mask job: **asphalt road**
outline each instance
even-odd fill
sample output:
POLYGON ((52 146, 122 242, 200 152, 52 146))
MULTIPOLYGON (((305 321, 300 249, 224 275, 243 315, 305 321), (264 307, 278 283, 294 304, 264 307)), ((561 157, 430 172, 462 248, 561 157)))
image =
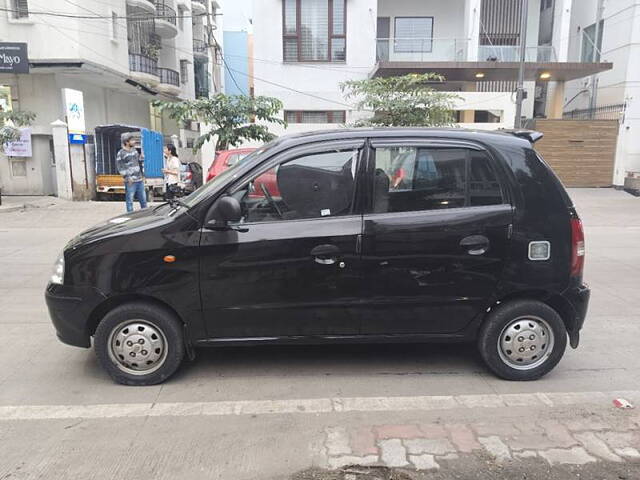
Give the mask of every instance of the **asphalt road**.
MULTIPOLYGON (((273 347, 231 348, 199 351, 196 361, 187 363, 170 381, 160 386, 136 388, 114 385, 98 365, 93 351, 64 346, 56 338, 45 308, 43 293, 55 256, 70 238, 90 225, 124 211, 122 203, 73 203, 53 200, 25 210, 0 213, 0 478, 63 478, 81 474, 88 478, 111 478, 117 475, 151 473, 154 478, 245 478, 279 478, 313 466, 327 466, 326 427, 345 422, 356 426, 365 418, 374 424, 408 420, 388 400, 398 397, 424 398, 468 395, 475 399, 498 398, 502 395, 565 392, 604 392, 640 390, 640 333, 638 308, 640 277, 640 200, 621 191, 584 189, 570 191, 585 225, 587 246, 586 279, 594 291, 579 350, 568 350, 562 362, 550 375, 536 382, 514 383, 498 380, 486 370, 472 346, 445 346, 441 345, 273 347), (348 419, 335 406, 336 399, 356 398, 364 405, 370 396, 379 399, 384 408, 362 407, 348 414, 348 419), (134 405, 173 405, 174 411, 164 416, 117 414, 134 405), (294 404, 297 399, 334 401, 332 408, 294 404), (26 406, 44 406, 39 417, 15 408, 26 406), (231 409, 229 415, 206 415, 206 408, 231 409), (197 412, 176 414, 196 402, 197 412), (81 407, 103 405, 86 415, 81 407), (61 408, 72 413, 61 417, 57 413, 61 408), (268 401, 276 402, 269 412, 268 401)), ((477 421, 506 413, 496 408, 475 409, 472 403, 450 411, 463 424, 470 415, 477 421)), ((550 415, 542 404, 535 407, 540 418, 550 415)), ((584 401, 575 400, 585 414, 584 401)), ((423 416, 436 421, 433 412, 423 416)))

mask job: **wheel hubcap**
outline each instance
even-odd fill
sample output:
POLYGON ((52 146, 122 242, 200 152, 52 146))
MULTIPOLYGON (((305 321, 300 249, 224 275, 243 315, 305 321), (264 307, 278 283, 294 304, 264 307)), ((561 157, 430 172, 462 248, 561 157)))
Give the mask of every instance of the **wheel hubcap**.
POLYGON ((528 316, 518 318, 507 324, 500 335, 498 341, 498 351, 502 361, 512 368, 520 370, 528 370, 536 368, 545 362, 553 351, 554 341, 553 331, 547 322, 539 317, 528 316))
POLYGON ((109 355, 113 363, 123 372, 136 375, 145 375, 151 373, 161 367, 167 356, 167 342, 164 334, 160 328, 143 320, 129 320, 122 323, 112 330, 109 340, 109 355))

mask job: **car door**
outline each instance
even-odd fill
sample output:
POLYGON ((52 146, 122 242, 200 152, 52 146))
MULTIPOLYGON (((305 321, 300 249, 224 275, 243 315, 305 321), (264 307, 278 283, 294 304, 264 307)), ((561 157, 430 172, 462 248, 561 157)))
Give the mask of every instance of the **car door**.
POLYGON ((366 308, 363 317, 363 334, 451 334, 463 330, 475 316, 483 312, 498 283, 509 253, 512 208, 490 153, 475 145, 441 142, 437 144, 405 141, 386 143, 373 141, 369 167, 372 203, 364 218, 362 257, 366 308))
POLYGON ((209 336, 213 338, 243 338, 320 335, 347 335, 359 333, 358 308, 362 283, 359 243, 362 230, 362 214, 356 210, 360 160, 364 140, 299 148, 278 156, 231 188, 227 193, 239 199, 244 217, 234 230, 219 232, 204 228, 201 238, 201 290, 204 316, 209 336))

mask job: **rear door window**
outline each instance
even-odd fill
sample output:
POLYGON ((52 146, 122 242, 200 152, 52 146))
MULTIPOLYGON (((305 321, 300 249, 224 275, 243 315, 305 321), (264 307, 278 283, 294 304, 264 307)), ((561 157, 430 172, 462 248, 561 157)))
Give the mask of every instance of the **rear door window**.
POLYGON ((377 213, 419 211, 501 204, 504 202, 502 190, 491 164, 491 159, 483 152, 462 148, 383 147, 375 149, 374 200, 373 210, 377 213))

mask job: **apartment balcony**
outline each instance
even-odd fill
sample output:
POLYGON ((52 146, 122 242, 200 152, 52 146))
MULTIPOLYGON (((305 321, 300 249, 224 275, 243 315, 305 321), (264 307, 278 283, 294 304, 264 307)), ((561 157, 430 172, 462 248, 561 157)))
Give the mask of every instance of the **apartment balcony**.
MULTIPOLYGON (((518 76, 520 53, 520 46, 507 46, 479 45, 467 38, 377 38, 376 43, 376 52, 377 64, 372 73, 373 77, 384 77, 415 73, 433 72, 443 75, 447 81, 474 82, 481 81, 515 81, 518 76)), ((558 62, 555 50, 549 46, 526 47, 525 58, 525 81, 567 81, 585 77, 612 69, 613 63, 558 62)))
POLYGON ((156 6, 154 0, 127 0, 127 5, 132 7, 140 11, 155 15, 156 13, 156 6))
POLYGON ((160 81, 157 87, 158 91, 173 96, 178 96, 181 91, 180 80, 180 76, 178 72, 172 69, 166 68, 158 68, 158 70, 160 81))
POLYGON ((194 57, 204 61, 208 60, 209 52, 209 47, 204 40, 197 38, 193 38, 193 47, 194 57))
POLYGON ((195 77, 195 90, 196 98, 208 98, 210 94, 211 77, 208 71, 204 70, 204 66, 196 66, 195 77))
POLYGON ((172 2, 169 0, 154 0, 156 8, 155 30, 158 35, 164 38, 172 38, 176 37, 178 33, 177 20, 177 11, 171 6, 172 2))
POLYGON ((129 68, 131 77, 137 81, 152 86, 157 86, 160 82, 159 72, 157 64, 157 60, 144 55, 129 53, 129 68))
POLYGON ((202 15, 207 13, 206 1, 204 0, 192 0, 191 4, 192 6, 192 12, 196 15, 202 15))

